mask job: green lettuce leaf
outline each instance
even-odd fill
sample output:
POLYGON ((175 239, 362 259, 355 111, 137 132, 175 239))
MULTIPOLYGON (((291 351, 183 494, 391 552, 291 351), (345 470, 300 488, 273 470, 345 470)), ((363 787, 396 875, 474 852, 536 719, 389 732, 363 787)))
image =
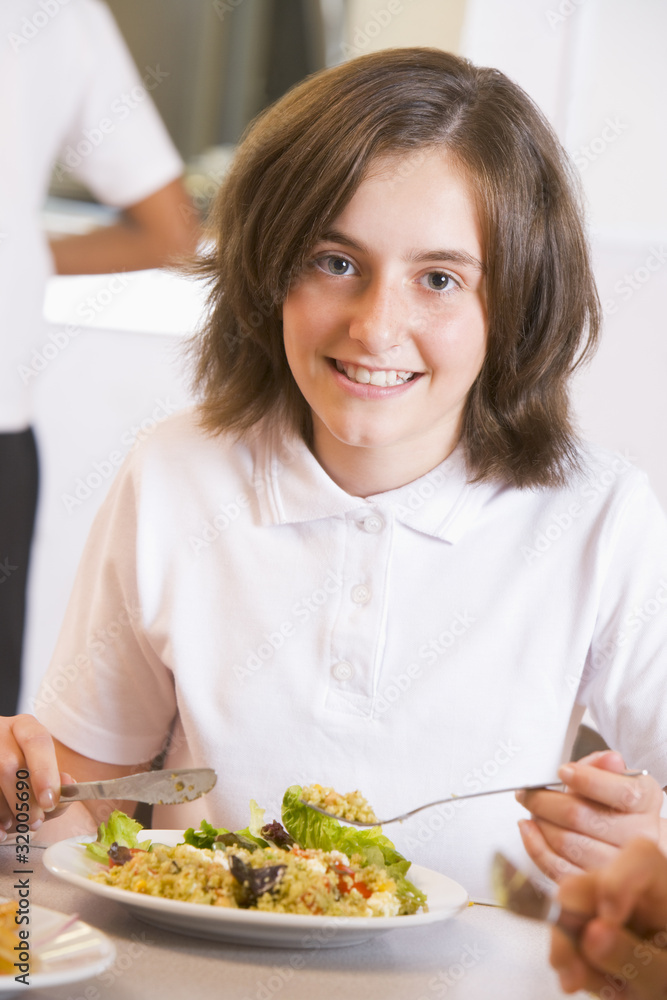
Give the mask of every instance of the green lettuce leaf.
POLYGON ((150 841, 138 842, 138 835, 143 829, 142 825, 119 810, 114 810, 109 817, 108 822, 100 824, 97 833, 97 840, 86 845, 86 852, 96 860, 102 863, 106 864, 108 860, 108 850, 114 842, 122 846, 147 850, 150 845, 150 841))
POLYGON ((368 864, 373 864, 385 869, 397 884, 397 893, 403 904, 412 912, 426 903, 426 896, 405 877, 411 863, 394 846, 390 839, 383 834, 380 826, 367 829, 356 828, 342 824, 334 817, 325 816, 310 809, 300 801, 302 791, 301 786, 293 785, 285 792, 282 805, 282 817, 283 825, 298 844, 304 848, 317 848, 327 851, 338 850, 350 857, 355 854, 361 855, 368 864))
POLYGON ((225 828, 216 828, 209 823, 204 819, 197 830, 191 827, 186 830, 184 834, 184 843, 202 849, 213 849, 213 845, 215 840, 218 835, 227 834, 231 831, 225 828))
MULTIPOLYGON (((187 829, 184 834, 184 842, 200 849, 215 849, 216 838, 221 835, 227 835, 231 833, 227 828, 216 828, 206 820, 202 820, 200 827, 196 830, 192 827, 187 829)), ((255 802, 251 799, 251 822, 248 828, 234 832, 237 837, 252 842, 255 846, 264 847, 268 846, 267 842, 255 834, 254 825, 254 819, 263 820, 264 810, 259 808, 255 802)), ((240 846, 248 846, 241 843, 240 846)))
POLYGON ((264 825, 264 821, 265 809, 261 808, 254 799, 250 799, 250 813, 251 817, 248 829, 255 838, 261 838, 261 830, 264 825))
POLYGON ((283 826, 301 848, 318 848, 329 852, 336 847, 342 829, 341 825, 335 817, 325 816, 310 809, 300 801, 302 789, 300 785, 292 785, 286 791, 283 798, 281 813, 283 826))

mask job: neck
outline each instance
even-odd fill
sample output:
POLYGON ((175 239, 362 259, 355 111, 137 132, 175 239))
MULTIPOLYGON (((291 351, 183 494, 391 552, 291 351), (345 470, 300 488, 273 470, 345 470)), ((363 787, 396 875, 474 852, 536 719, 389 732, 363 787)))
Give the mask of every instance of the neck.
POLYGON ((318 447, 317 437, 313 449, 316 458, 332 480, 350 495, 364 498, 388 492, 406 485, 424 476, 448 457, 456 446, 456 440, 436 455, 432 452, 424 452, 406 445, 383 448, 366 448, 350 446, 333 438, 328 439, 325 447, 318 447))

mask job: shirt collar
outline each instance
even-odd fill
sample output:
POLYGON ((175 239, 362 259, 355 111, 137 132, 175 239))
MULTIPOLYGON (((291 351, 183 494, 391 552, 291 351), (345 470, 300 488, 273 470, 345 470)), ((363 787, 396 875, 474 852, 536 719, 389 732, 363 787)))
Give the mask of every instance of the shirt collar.
POLYGON ((460 444, 444 462, 416 481, 398 489, 366 498, 352 496, 339 487, 327 474, 302 439, 297 436, 286 436, 277 427, 265 427, 254 441, 254 484, 259 503, 261 522, 267 526, 305 522, 372 509, 389 515, 414 530, 454 544, 460 538, 492 491, 498 488, 482 484, 471 484, 463 450, 460 444))

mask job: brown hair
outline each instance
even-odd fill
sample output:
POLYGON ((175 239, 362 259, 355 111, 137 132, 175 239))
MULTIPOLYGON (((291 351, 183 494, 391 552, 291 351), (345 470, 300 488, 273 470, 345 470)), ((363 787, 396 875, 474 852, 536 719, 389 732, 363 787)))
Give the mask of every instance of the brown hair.
POLYGON ((464 406, 462 437, 473 479, 501 479, 521 487, 562 484, 577 465, 577 449, 570 419, 567 385, 570 374, 595 345, 599 323, 599 303, 591 271, 577 190, 568 160, 543 115, 524 92, 496 69, 481 68, 441 50, 412 48, 381 51, 313 75, 268 109, 251 125, 218 196, 214 216, 217 244, 196 267, 211 283, 206 327, 191 345, 204 426, 214 432, 224 429, 245 432, 267 413, 309 438, 311 413, 290 372, 282 342, 282 303, 314 243, 346 206, 376 158, 441 145, 459 162, 475 191, 481 218, 486 261, 489 327, 487 357, 464 406))

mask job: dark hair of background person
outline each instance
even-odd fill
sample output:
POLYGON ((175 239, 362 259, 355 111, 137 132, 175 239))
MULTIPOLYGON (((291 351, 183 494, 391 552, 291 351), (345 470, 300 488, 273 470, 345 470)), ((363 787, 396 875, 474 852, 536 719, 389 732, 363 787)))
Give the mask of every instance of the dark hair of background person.
POLYGON ((209 282, 209 308, 204 327, 189 345, 204 427, 213 433, 228 430, 243 434, 267 414, 311 440, 311 413, 291 374, 283 347, 282 303, 315 243, 348 203, 376 159, 426 148, 442 148, 460 164, 477 197, 486 263, 489 329, 486 359, 464 405, 462 439, 473 481, 500 480, 519 487, 560 486, 578 466, 576 440, 570 413, 568 382, 574 368, 592 353, 601 319, 577 188, 567 157, 542 113, 519 87, 495 69, 475 67, 468 61, 437 49, 409 48, 371 54, 310 76, 256 119, 239 148, 231 171, 219 193, 212 220, 218 243, 194 266, 209 282))

